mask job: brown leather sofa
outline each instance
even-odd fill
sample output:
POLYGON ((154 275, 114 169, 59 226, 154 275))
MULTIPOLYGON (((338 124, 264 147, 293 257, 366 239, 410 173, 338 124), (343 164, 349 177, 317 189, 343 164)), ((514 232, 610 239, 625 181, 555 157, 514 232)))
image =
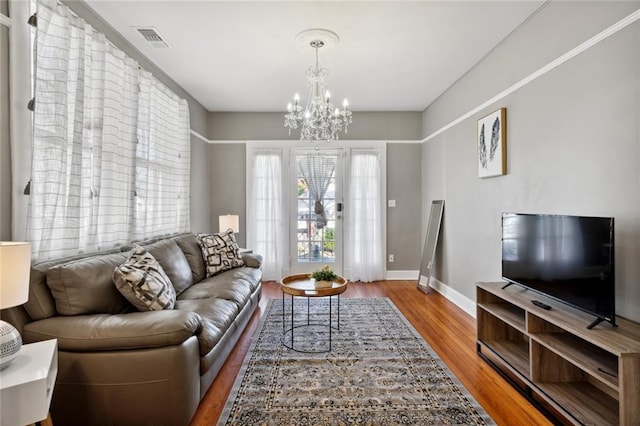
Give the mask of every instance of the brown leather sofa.
POLYGON ((131 246, 100 253, 46 262, 32 266, 29 301, 23 306, 3 311, 2 318, 14 324, 21 332, 25 343, 56 338, 58 342, 58 373, 51 406, 52 421, 57 425, 187 425, 259 303, 262 289, 260 264, 262 259, 259 255, 243 254, 245 266, 223 272, 205 279, 205 264, 194 233, 141 243, 158 261, 171 280, 178 295, 175 308, 171 310, 139 312, 121 295, 111 281, 113 269, 127 259, 131 246))

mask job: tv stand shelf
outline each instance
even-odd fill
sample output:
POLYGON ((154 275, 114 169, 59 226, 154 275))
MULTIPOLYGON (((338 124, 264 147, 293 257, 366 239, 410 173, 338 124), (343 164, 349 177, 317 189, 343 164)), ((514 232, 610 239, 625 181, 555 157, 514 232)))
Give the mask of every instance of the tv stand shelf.
POLYGON ((605 321, 592 329, 586 329, 593 320, 593 316, 532 291, 513 285, 503 288, 505 282, 477 283, 477 352, 539 407, 565 424, 640 425, 640 324, 616 317, 617 328, 605 321), (533 304, 533 299, 548 305, 552 308, 547 310, 533 304))

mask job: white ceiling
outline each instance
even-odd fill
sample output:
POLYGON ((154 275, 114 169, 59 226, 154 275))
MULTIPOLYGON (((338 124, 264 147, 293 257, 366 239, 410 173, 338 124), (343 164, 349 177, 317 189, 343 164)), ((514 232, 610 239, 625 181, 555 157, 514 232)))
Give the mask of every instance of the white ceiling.
POLYGON ((539 1, 337 1, 171 1, 130 0, 124 1, 84 0, 94 11, 210 111, 283 111, 295 92, 299 92, 304 103, 308 95, 304 71, 315 62, 312 48, 299 48, 295 42, 296 33, 311 28, 326 28, 337 33, 341 40, 335 48, 320 54, 320 64, 329 69, 328 86, 337 102, 347 97, 352 109, 358 111, 422 111, 545 2, 539 1), (152 48, 132 27, 154 26, 172 47, 167 49, 152 48))

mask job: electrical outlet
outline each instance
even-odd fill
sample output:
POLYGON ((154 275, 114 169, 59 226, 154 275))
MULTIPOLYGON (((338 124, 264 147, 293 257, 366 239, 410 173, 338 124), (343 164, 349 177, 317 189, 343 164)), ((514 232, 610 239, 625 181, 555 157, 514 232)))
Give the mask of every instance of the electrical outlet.
POLYGON ((395 255, 391 254, 389 256, 389 261, 390 263, 394 262, 394 256, 395 255))

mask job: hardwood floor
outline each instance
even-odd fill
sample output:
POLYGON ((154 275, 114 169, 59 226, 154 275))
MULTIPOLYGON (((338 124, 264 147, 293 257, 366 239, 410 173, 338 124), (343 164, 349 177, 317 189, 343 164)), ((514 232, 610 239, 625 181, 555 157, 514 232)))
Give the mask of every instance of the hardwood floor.
MULTIPOLYGON (((434 290, 427 295, 417 289, 415 281, 383 281, 372 283, 351 283, 342 297, 356 298, 377 297, 389 297, 455 375, 499 425, 547 425, 552 424, 484 361, 476 353, 475 347, 476 333, 475 319, 470 316, 434 290)), ((265 282, 263 286, 263 296, 258 309, 252 318, 241 338, 202 401, 192 421, 191 426, 208 426, 216 423, 221 413, 261 317, 264 313, 269 300, 282 296, 277 282, 265 282)))

